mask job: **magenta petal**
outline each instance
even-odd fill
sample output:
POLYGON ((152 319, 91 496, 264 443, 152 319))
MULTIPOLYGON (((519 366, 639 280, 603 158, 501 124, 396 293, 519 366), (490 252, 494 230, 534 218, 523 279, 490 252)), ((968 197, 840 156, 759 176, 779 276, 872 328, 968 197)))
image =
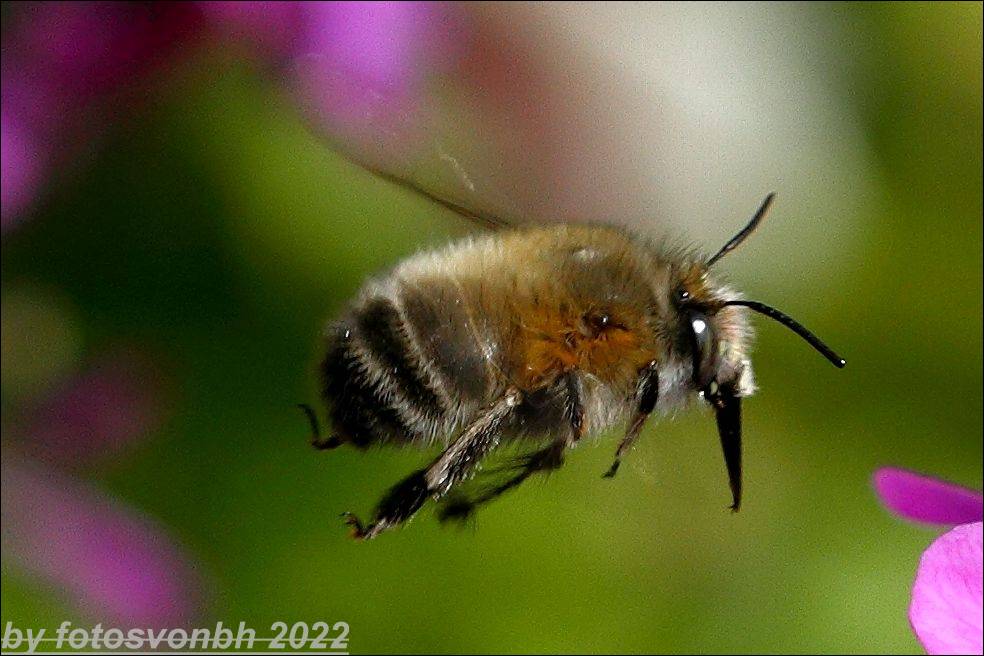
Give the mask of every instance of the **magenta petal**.
POLYGON ((67 596, 69 601, 89 617, 123 627, 167 627, 190 626, 200 619, 204 601, 203 576, 194 560, 161 526, 95 488, 52 470, 17 462, 5 452, 2 469, 2 512, 3 562, 26 571, 40 578, 67 596))
POLYGON ((237 39, 244 40, 265 49, 269 52, 276 53, 286 50, 295 38, 301 3, 284 1, 263 1, 255 2, 227 1, 205 1, 197 3, 207 19, 214 23, 220 32, 237 39))
POLYGON ((4 105, 0 135, 2 174, 0 178, 0 216, 5 230, 31 202, 35 194, 40 175, 41 158, 38 152, 38 145, 32 138, 25 126, 6 110, 7 97, 4 93, 4 105))
POLYGON ((147 3, 94 1, 79 2, 24 3, 13 34, 3 36, 10 41, 9 55, 21 65, 57 83, 53 91, 61 93, 69 111, 76 110, 79 102, 91 99, 94 95, 132 84, 136 75, 147 71, 197 32, 198 12, 194 5, 173 2, 147 3))
POLYGON ((332 137, 356 143, 403 142, 412 140, 412 133, 421 121, 427 80, 439 68, 447 50, 450 19, 446 6, 427 2, 304 2, 301 33, 295 53, 293 86, 303 106, 317 127, 332 137))
POLYGON ((435 19, 436 8, 427 2, 317 2, 308 7, 308 37, 303 47, 310 53, 320 54, 368 87, 399 87, 413 84, 419 72, 419 63, 427 48, 433 47, 428 41, 431 24, 435 19))
POLYGON ((938 524, 960 524, 983 521, 984 517, 984 499, 979 492, 937 479, 906 470, 894 468, 881 468, 874 475, 874 485, 879 496, 886 507, 900 516, 915 521, 938 524))
POLYGON ((146 432, 156 428, 162 415, 161 380, 151 362, 131 352, 105 355, 85 372, 67 380, 37 406, 33 419, 25 428, 25 436, 38 446, 40 458, 60 461, 74 465, 97 456, 109 454, 145 436, 146 432))
POLYGON ((929 654, 982 654, 982 552, 982 522, 958 526, 937 539, 922 555, 914 586, 909 614, 910 621, 917 636, 929 654))

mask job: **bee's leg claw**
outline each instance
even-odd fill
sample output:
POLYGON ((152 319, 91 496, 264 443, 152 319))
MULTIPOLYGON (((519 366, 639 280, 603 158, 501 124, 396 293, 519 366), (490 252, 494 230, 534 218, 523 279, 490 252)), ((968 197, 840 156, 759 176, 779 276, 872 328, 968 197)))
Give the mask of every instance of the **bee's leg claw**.
POLYGON ((357 516, 350 512, 344 512, 341 516, 344 520, 345 524, 351 527, 351 538, 358 540, 368 539, 375 536, 374 525, 364 526, 357 516))
POLYGON ((607 478, 609 479, 614 478, 621 464, 621 460, 616 459, 611 466, 603 476, 603 478, 607 478))

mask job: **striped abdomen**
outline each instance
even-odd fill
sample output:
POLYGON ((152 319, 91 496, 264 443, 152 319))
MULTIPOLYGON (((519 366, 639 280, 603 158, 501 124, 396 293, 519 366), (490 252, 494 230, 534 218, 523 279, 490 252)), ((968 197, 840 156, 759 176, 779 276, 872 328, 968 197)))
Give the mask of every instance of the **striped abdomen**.
POLYGON ((323 393, 336 434, 341 438, 358 446, 384 442, 430 441, 446 438, 470 411, 484 402, 489 384, 488 370, 467 305, 455 285, 439 281, 409 285, 390 281, 385 287, 372 290, 340 321, 328 326, 327 351, 321 366, 323 393))

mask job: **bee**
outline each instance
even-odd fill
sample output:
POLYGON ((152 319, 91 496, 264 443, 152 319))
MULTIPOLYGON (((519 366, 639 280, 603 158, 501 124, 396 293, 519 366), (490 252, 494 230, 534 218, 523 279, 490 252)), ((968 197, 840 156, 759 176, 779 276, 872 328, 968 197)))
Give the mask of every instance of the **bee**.
POLYGON ((440 519, 460 519, 534 475, 560 468, 568 452, 583 440, 623 421, 627 427, 605 477, 613 478, 653 413, 665 414, 698 399, 714 408, 735 512, 742 503, 742 451, 741 400, 756 391, 749 353, 752 339, 749 312, 759 313, 788 327, 839 368, 846 362, 805 327, 773 307, 747 299, 714 279, 713 266, 750 236, 771 208, 775 195, 770 193, 746 226, 712 256, 672 247, 614 226, 562 224, 506 225, 494 217, 484 217, 420 189, 413 189, 467 216, 498 228, 494 232, 410 257, 384 276, 368 282, 340 318, 326 326, 320 390, 335 432, 322 438, 314 410, 305 405, 316 449, 331 449, 347 443, 362 450, 372 445, 441 445, 441 455, 394 486, 381 498, 369 523, 348 512, 344 515, 356 539, 369 539, 408 520, 430 499, 441 502, 440 519), (506 468, 506 478, 471 495, 448 494, 460 483, 474 474, 485 457, 509 440, 527 446, 527 452, 506 468))

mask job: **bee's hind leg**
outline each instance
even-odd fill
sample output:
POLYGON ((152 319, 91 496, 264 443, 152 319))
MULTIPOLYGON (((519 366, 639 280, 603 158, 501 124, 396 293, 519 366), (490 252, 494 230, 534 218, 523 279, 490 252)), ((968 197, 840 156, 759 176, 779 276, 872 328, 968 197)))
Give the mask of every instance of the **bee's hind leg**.
POLYGON ((333 435, 326 438, 322 436, 318 419, 314 409, 309 405, 305 403, 301 403, 296 406, 304 413, 308 420, 311 431, 311 436, 310 443, 315 449, 322 450, 328 450, 336 448, 344 442, 338 437, 333 435))
POLYGON ((372 523, 365 525, 352 513, 345 513, 346 521, 353 529, 353 537, 360 539, 370 539, 387 529, 401 524, 414 515, 429 497, 438 498, 444 495, 458 482, 465 478, 481 459, 498 444, 503 422, 509 418, 522 400, 522 394, 518 389, 510 388, 500 399, 491 405, 481 417, 468 426, 462 434, 429 466, 415 472, 389 490, 377 506, 372 523))

